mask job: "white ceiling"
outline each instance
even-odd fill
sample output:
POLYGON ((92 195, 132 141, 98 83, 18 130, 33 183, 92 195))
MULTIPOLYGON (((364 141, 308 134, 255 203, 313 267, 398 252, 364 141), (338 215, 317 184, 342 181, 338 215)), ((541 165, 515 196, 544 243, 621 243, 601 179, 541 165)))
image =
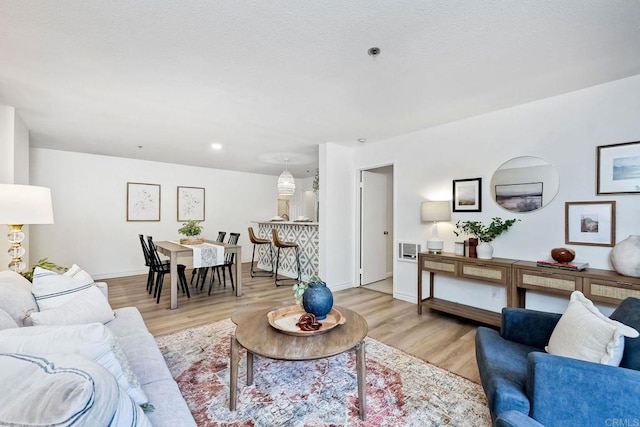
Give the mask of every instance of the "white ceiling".
POLYGON ((277 175, 283 169, 284 157, 290 158, 289 167, 296 177, 312 176, 317 166, 317 145, 326 141, 356 145, 359 137, 369 142, 579 89, 640 73, 640 0, 545 0, 515 1, 439 0, 324 0, 320 1, 250 0, 183 1, 157 0, 132 1, 62 0, 54 1, 0 0, 0 103, 16 107, 31 132, 31 146, 277 175), (371 58, 366 51, 373 46, 381 48, 381 55, 371 58), (218 153, 210 149, 212 141, 224 144, 218 153))

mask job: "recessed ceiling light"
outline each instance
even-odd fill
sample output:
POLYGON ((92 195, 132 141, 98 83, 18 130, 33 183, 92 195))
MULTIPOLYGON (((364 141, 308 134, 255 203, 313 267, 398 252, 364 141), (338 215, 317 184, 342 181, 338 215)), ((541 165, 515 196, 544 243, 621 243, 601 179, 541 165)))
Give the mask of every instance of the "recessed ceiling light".
POLYGON ((379 55, 381 51, 382 50, 378 47, 370 47, 367 52, 370 56, 375 57, 379 55))
POLYGON ((220 150, 222 149, 222 145, 218 143, 212 143, 211 146, 212 149, 215 150, 220 150))
POLYGON ((365 143, 367 141, 366 138, 358 138, 357 141, 361 143, 365 143))

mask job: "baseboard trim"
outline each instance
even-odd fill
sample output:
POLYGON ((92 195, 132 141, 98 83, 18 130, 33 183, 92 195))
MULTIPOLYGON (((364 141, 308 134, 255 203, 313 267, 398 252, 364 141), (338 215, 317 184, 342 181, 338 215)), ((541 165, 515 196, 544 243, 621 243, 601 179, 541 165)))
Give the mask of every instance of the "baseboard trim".
POLYGON ((393 298, 414 304, 417 302, 417 298, 415 295, 405 294, 407 293, 395 292, 394 290, 393 297, 393 298))

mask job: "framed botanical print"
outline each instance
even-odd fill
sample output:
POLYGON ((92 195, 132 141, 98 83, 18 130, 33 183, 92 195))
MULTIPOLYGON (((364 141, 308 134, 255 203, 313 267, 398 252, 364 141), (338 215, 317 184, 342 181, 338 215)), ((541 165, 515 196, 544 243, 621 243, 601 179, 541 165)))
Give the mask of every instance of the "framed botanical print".
POLYGON ((160 214, 161 200, 160 185, 156 184, 138 183, 129 182, 127 185, 127 221, 131 222, 140 221, 160 221, 160 214))
POLYGON ((187 187, 179 186, 177 189, 177 221, 188 221, 190 220, 205 221, 205 188, 197 187, 187 187))

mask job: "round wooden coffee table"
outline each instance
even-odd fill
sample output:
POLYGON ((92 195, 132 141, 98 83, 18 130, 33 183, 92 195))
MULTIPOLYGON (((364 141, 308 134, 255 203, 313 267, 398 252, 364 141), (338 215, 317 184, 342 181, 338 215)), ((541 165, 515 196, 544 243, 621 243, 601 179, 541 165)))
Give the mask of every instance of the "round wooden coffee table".
POLYGON ((247 385, 251 385, 253 381, 253 356, 257 355, 273 359, 296 361, 311 360, 333 356, 355 348, 356 354, 356 364, 360 420, 366 420, 365 387, 365 344, 364 340, 368 332, 368 326, 364 318, 355 312, 346 308, 335 307, 346 318, 346 322, 323 334, 308 336, 291 336, 276 330, 268 323, 267 314, 270 309, 258 309, 251 315, 231 316, 237 325, 235 333, 231 338, 230 383, 230 410, 235 412, 236 406, 239 353, 240 347, 247 349, 247 385))

